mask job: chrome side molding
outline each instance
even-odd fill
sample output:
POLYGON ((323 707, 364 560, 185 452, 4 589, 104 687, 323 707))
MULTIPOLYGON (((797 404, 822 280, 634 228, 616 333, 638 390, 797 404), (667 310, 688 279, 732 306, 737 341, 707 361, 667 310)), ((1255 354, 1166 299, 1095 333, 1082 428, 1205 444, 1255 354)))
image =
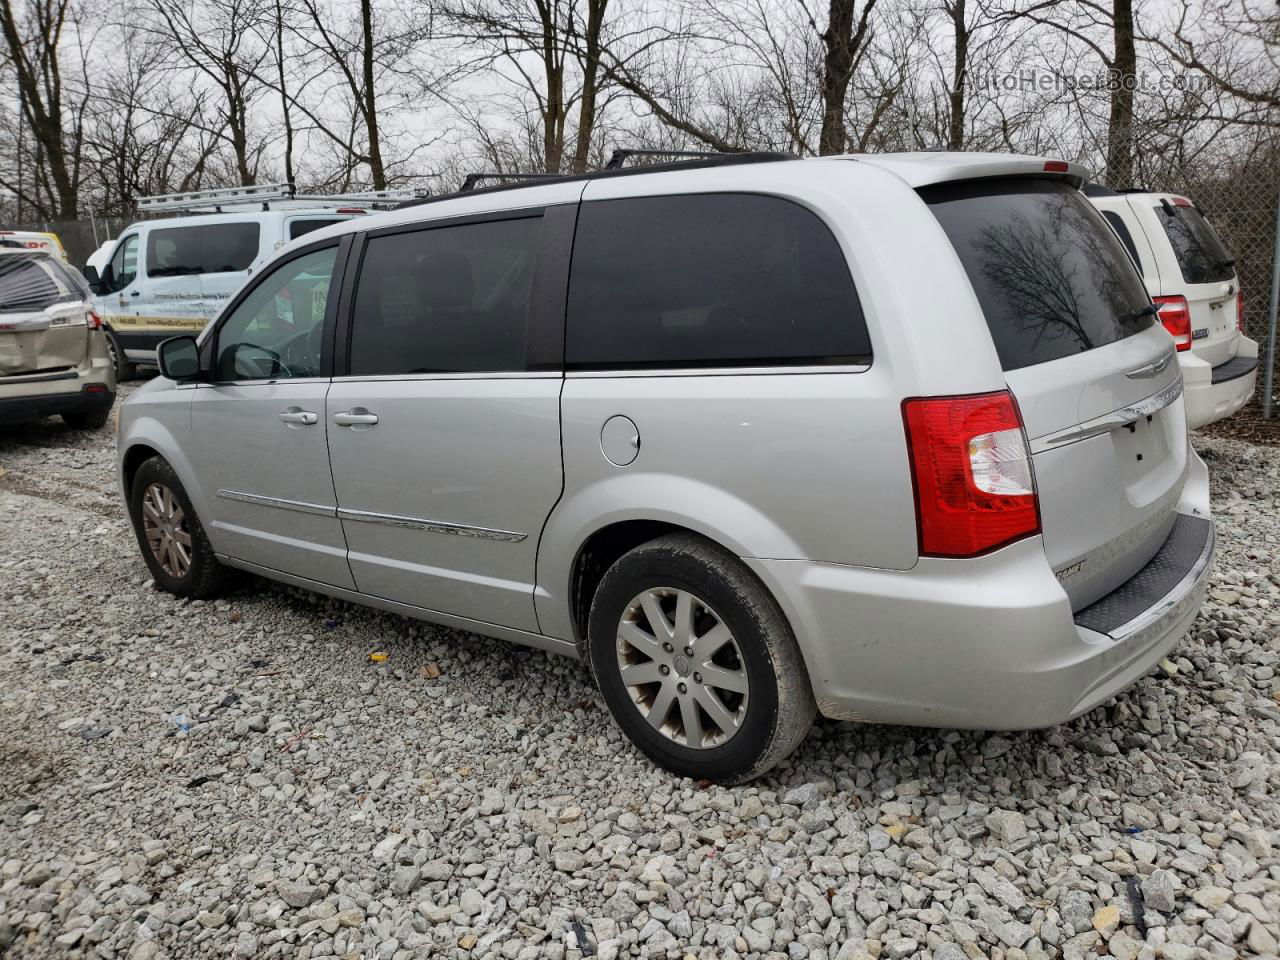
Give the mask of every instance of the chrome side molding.
POLYGON ((316 515, 327 516, 336 516, 336 507, 253 494, 220 488, 216 493, 217 497, 234 501, 316 515))
POLYGON ((422 518, 415 518, 340 508, 336 511, 338 518, 342 520, 371 523, 435 533, 490 540, 510 542, 520 542, 528 538, 526 533, 453 523, 422 518))
POLYGON ((1144 417, 1150 416, 1173 403, 1181 396, 1184 388, 1183 378, 1179 374, 1178 379, 1154 395, 1109 413, 1057 432, 1033 439, 1030 444, 1032 455, 1070 443, 1096 436, 1124 427, 1144 417))

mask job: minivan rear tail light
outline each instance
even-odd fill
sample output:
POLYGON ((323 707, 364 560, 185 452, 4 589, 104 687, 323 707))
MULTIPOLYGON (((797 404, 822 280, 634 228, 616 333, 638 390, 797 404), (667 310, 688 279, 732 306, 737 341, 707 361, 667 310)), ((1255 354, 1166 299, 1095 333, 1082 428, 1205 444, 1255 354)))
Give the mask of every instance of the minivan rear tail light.
POLYGON ((1182 352, 1191 349, 1192 335, 1189 308, 1186 298, 1182 296, 1158 296, 1153 298, 1157 308, 1157 314, 1164 327, 1174 338, 1176 351, 1182 352))
POLYGON ((1030 454, 1018 409, 1008 390, 988 394, 906 399, 903 409, 915 498, 920 555, 943 557, 974 557, 1040 532, 1041 527, 1030 454))
POLYGON ((1237 318, 1236 329, 1241 334, 1245 334, 1245 316, 1243 298, 1243 291, 1238 291, 1236 300, 1237 306, 1237 318))
POLYGON ((102 319, 95 311, 91 310, 87 314, 87 324, 90 330, 102 329, 102 319))

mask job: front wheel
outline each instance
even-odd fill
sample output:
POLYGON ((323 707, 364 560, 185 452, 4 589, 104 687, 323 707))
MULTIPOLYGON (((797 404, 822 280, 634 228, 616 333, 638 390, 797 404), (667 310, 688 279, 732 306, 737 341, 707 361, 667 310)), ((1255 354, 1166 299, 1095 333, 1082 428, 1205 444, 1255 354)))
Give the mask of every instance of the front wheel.
POLYGON ((159 456, 146 460, 138 469, 132 481, 129 504, 136 537, 145 561, 156 583, 166 591, 183 598, 208 599, 222 594, 232 582, 232 571, 219 563, 182 485, 171 465, 159 456))
POLYGON ((136 365, 128 360, 113 331, 106 330, 106 344, 109 357, 114 369, 117 383, 132 379, 136 376, 136 365))
POLYGON ((650 541, 625 554, 605 574, 593 599, 588 630, 588 656, 603 695, 622 730, 653 761, 679 775, 731 784, 756 778, 790 754, 810 729, 816 710, 807 671, 793 634, 775 600, 741 562, 712 543, 693 535, 677 534, 650 541))

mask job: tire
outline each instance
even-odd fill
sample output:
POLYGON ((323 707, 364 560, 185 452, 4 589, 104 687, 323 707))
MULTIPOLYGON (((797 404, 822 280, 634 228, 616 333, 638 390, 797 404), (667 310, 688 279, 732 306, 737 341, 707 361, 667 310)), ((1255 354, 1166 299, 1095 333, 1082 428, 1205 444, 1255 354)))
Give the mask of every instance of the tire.
POLYGON ((811 685, 799 648, 783 613, 767 590, 735 557, 710 542, 691 534, 674 534, 650 541, 626 553, 605 573, 594 596, 589 617, 587 657, 603 696, 621 729, 650 760, 678 775, 732 785, 758 777, 790 754, 810 730, 816 711, 811 685), (693 657, 678 645, 691 634, 693 657), (664 618, 661 626, 651 623, 654 615, 664 618))
POLYGON ((137 369, 135 364, 127 360, 125 354, 112 330, 107 329, 106 334, 108 352, 114 368, 117 383, 132 379, 136 376, 137 369))
POLYGON ((170 594, 189 599, 209 599, 223 594, 234 582, 234 571, 219 563, 181 482, 168 462, 157 456, 146 460, 138 469, 133 479, 129 496, 130 515, 142 555, 156 583, 170 594), (148 517, 159 517, 159 544, 155 550, 148 538, 148 517), (164 549, 166 528, 183 535, 169 538, 176 543, 176 554, 164 549), (153 511, 148 511, 143 503, 149 498, 153 511), (181 561, 184 554, 187 562, 184 567, 181 561))
POLYGON ((62 420, 71 428, 78 430, 97 430, 105 426, 110 416, 111 406, 104 406, 92 410, 73 413, 61 413, 62 420))

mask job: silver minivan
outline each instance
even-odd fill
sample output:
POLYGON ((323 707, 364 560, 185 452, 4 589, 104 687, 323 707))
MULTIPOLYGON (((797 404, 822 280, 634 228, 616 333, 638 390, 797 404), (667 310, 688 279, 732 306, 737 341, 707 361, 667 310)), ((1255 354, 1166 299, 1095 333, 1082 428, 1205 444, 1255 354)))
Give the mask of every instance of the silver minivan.
POLYGON ((1089 711, 1144 675, 1188 630, 1204 595, 1214 543, 1205 466, 1189 446, 1175 349, 1120 242, 1079 189, 1087 171, 1061 161, 1000 155, 934 154, 800 159, 747 155, 593 174, 448 196, 318 231, 278 252, 200 337, 167 340, 159 352, 162 373, 123 405, 119 443, 120 477, 143 554, 158 585, 182 597, 212 597, 240 570, 381 608, 585 659, 620 727, 654 761, 683 775, 736 783, 764 772, 799 745, 815 717, 1002 730, 1048 726, 1089 711))

